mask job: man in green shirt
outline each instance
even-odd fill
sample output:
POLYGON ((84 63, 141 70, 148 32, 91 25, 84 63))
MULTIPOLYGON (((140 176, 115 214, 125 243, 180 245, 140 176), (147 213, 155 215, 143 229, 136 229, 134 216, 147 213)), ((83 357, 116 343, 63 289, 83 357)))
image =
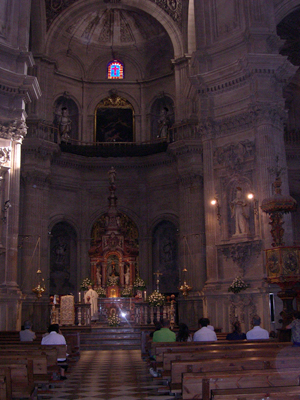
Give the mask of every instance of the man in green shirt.
POLYGON ((153 342, 175 342, 176 340, 176 334, 169 329, 170 327, 170 321, 166 319, 162 321, 162 328, 159 330, 154 332, 153 337, 153 342))
MULTIPOLYGON (((154 332, 153 337, 153 342, 175 342, 176 340, 176 334, 169 329, 170 327, 170 321, 166 319, 162 321, 162 327, 161 329, 154 332)), ((159 375, 157 371, 156 371, 152 368, 150 368, 150 374, 154 377, 158 377, 159 375)))

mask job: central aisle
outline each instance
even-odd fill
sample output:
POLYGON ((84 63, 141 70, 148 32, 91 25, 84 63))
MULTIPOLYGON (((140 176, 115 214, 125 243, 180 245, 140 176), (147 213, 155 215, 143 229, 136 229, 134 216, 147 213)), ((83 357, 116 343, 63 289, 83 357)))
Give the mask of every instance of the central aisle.
POLYGON ((141 359, 141 354, 140 350, 99 350, 97 351, 82 351, 80 359, 67 375, 68 379, 58 384, 53 391, 52 400, 59 399, 77 400, 75 399, 120 400, 145 399, 146 400, 161 400, 174 399, 174 396, 164 395, 158 395, 157 389, 161 386, 161 382, 155 382, 149 373, 149 369, 146 362, 141 359))

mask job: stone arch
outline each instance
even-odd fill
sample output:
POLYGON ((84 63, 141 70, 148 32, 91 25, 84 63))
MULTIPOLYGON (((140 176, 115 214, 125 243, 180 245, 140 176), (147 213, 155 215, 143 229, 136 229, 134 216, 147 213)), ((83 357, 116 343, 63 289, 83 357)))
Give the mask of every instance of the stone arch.
POLYGON ((50 249, 50 269, 49 274, 50 282, 49 289, 50 295, 56 294, 61 295, 65 295, 77 291, 77 235, 76 231, 72 225, 65 221, 59 221, 51 228, 50 249))
POLYGON ((152 285, 154 290, 156 287, 156 275, 153 275, 156 272, 161 272, 159 287, 160 291, 167 294, 174 294, 178 293, 179 281, 178 243, 178 229, 174 223, 167 219, 161 219, 152 229, 152 285))
MULTIPOLYGON (((165 29, 169 36, 173 46, 175 59, 184 55, 184 46, 182 34, 179 25, 165 12, 156 3, 149 1, 142 2, 139 0, 123 0, 121 4, 114 4, 115 8, 134 9, 138 9, 147 13, 157 20, 165 29)), ((60 27, 64 25, 66 16, 71 19, 74 18, 80 14, 81 10, 93 9, 94 6, 100 7, 98 0, 90 0, 88 1, 76 3, 69 7, 60 14, 51 25, 47 34, 45 49, 46 53, 51 53, 51 46, 54 39, 55 42, 55 33, 61 29, 60 27)))
POLYGON ((299 1, 297 0, 284 0, 280 2, 279 2, 277 7, 275 7, 275 21, 276 25, 281 22, 281 20, 287 16, 289 14, 296 10, 300 8, 299 1))

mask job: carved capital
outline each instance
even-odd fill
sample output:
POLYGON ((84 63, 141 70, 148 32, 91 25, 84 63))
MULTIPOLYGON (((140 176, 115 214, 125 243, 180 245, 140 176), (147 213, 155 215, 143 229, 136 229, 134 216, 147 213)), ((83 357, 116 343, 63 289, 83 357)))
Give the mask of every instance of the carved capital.
POLYGON ((24 121, 14 121, 3 125, 1 123, 0 126, 0 138, 7 139, 15 141, 22 143, 23 140, 27 133, 27 127, 24 121))
POLYGON ((218 246, 218 250, 227 260, 231 258, 234 263, 236 263, 240 270, 244 272, 247 264, 255 254, 256 258, 261 254, 262 243, 259 239, 255 241, 250 241, 218 246))
POLYGON ((283 124, 287 117, 287 111, 282 106, 274 104, 259 103, 255 103, 249 106, 249 111, 252 115, 254 120, 258 124, 262 122, 277 125, 283 129, 283 124))
POLYGON ((237 143, 232 143, 222 147, 217 148, 214 153, 214 165, 219 166, 225 167, 230 170, 235 172, 241 169, 242 164, 247 161, 254 158, 255 150, 255 143, 248 140, 244 140, 246 141, 241 141, 237 143))

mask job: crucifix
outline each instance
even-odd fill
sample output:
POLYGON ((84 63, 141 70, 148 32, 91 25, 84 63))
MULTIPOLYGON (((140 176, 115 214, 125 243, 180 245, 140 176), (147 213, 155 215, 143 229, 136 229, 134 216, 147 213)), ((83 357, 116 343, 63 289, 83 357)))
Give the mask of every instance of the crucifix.
POLYGON ((156 289, 158 293, 159 291, 159 285, 160 279, 159 281, 159 276, 164 275, 158 271, 160 270, 156 271, 158 272, 153 273, 153 275, 156 275, 156 282, 157 287, 156 289))

